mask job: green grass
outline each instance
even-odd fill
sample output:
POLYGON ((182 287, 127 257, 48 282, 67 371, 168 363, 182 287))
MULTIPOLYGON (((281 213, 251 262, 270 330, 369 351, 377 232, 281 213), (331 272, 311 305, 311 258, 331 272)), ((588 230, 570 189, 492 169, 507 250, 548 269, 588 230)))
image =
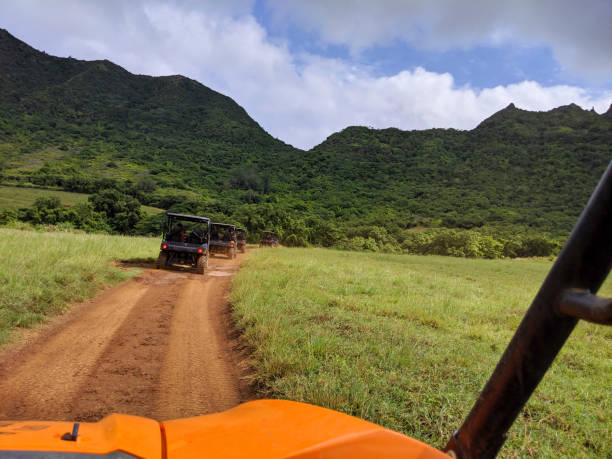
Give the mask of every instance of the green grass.
POLYGON ((8 341, 10 337, 10 331, 18 327, 29 327, 65 310, 70 302, 83 300, 94 295, 100 288, 122 281, 134 275, 135 271, 122 271, 112 266, 112 260, 152 257, 156 255, 160 239, 55 232, 47 233, 6 229, 0 229, 0 256, 3 261, 3 268, 0 272, 0 343, 8 341))
MULTIPOLYGON (((236 319, 252 349, 256 381, 263 395, 303 401, 339 410, 395 429, 441 448, 468 413, 510 339, 552 263, 544 260, 470 260, 445 257, 369 254, 313 249, 277 249, 252 252, 233 281, 232 300, 236 319)), ((611 381, 612 369, 612 329, 580 322, 544 380, 515 423, 499 457, 612 457, 611 381)), ((608 280, 600 294, 612 297, 612 282, 608 280)))
POLYGON ((22 208, 31 206, 35 200, 41 197, 57 197, 65 205, 72 206, 80 203, 87 202, 88 194, 75 193, 57 190, 51 190, 35 188, 30 188, 0 185, 0 209, 11 208, 22 208))
MULTIPOLYGON (((37 188, 17 187, 14 186, 0 185, 0 210, 5 209, 13 209, 29 207, 34 203, 36 199, 43 197, 58 197, 62 203, 67 206, 72 206, 81 203, 87 202, 88 198, 88 194, 70 192, 58 190, 53 190, 37 188)), ((149 214, 157 214, 165 211, 158 208, 146 206, 142 206, 142 211, 149 214)))

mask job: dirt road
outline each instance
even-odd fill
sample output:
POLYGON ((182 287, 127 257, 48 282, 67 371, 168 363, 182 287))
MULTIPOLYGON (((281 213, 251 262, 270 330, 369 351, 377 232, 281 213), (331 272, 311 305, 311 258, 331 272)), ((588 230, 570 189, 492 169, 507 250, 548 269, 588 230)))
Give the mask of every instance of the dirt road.
POLYGON ((246 378, 247 370, 231 322, 227 298, 232 274, 236 271, 243 254, 235 260, 216 257, 210 260, 209 268, 204 276, 185 272, 148 269, 128 282, 107 291, 97 298, 76 306, 68 313, 44 328, 29 341, 0 355, 0 419, 14 419, 96 421, 107 414, 117 412, 150 417, 160 421, 226 410, 252 397, 246 378))

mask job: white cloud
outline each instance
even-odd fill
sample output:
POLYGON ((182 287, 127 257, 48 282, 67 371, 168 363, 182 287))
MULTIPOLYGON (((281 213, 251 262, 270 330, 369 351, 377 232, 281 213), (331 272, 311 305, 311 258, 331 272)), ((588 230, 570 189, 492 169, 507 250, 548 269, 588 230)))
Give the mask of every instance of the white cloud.
MULTIPOLYGON (((325 139, 329 135, 350 125, 364 125, 379 128, 422 129, 435 127, 472 128, 488 116, 512 102, 521 108, 532 110, 548 110, 560 105, 576 103, 585 108, 595 107, 599 112, 605 111, 612 100, 612 92, 594 94, 580 88, 567 86, 544 87, 534 81, 476 91, 468 86, 458 87, 450 74, 439 74, 418 68, 383 77, 374 76, 368 69, 340 60, 305 54, 292 55, 287 44, 270 40, 265 29, 250 14, 250 1, 229 3, 219 2, 115 2, 112 9, 103 9, 98 2, 71 2, 71 9, 57 8, 67 2, 19 1, 19 7, 10 8, 0 1, 0 25, 36 47, 51 53, 89 59, 107 58, 133 72, 156 75, 183 74, 233 98, 272 135, 298 147, 309 148, 325 139), (33 5, 40 9, 32 15, 33 5)), ((395 13, 401 14, 399 1, 395 13)), ((365 29, 364 35, 376 33, 365 29)))
POLYGON ((612 41, 612 3, 608 0, 515 0, 511 1, 503 0, 381 0, 373 1, 347 0, 342 2, 323 0, 268 0, 269 8, 276 17, 277 24, 295 24, 302 28, 312 30, 326 43, 346 45, 355 53, 372 46, 389 44, 398 38, 419 49, 432 50, 466 49, 476 45, 518 44, 525 46, 541 45, 550 47, 563 68, 576 75, 596 79, 600 78, 609 79, 612 72, 612 55, 610 48, 612 41))

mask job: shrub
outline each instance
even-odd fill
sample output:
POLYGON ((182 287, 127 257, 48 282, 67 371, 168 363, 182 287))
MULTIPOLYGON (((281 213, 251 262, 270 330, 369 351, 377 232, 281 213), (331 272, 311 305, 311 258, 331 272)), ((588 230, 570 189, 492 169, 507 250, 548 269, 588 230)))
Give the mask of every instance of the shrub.
POLYGON ((118 233, 127 234, 134 233, 134 228, 141 218, 140 203, 133 197, 122 193, 115 189, 106 189, 90 196, 89 200, 96 212, 100 212, 106 215, 107 220, 111 228, 118 233))
POLYGON ((19 217, 18 211, 17 211, 13 209, 4 209, 0 211, 0 225, 5 225, 18 221, 19 217))
POLYGON ((507 257, 513 258, 518 257, 548 256, 557 254, 561 246, 561 242, 544 235, 514 236, 507 239, 498 239, 488 234, 484 234, 474 230, 464 230, 437 228, 418 232, 404 231, 401 236, 403 239, 401 245, 402 250, 406 253, 417 254, 445 255, 449 256, 475 258, 487 258, 491 259, 507 257))
POLYGON ((295 247, 305 247, 309 246, 308 242, 304 237, 297 234, 292 233, 284 238, 282 242, 284 246, 295 247))
POLYGON ((558 253, 561 247, 561 243, 557 240, 551 239, 543 235, 530 235, 523 238, 521 246, 517 252, 517 256, 522 257, 545 256, 554 255, 558 253))

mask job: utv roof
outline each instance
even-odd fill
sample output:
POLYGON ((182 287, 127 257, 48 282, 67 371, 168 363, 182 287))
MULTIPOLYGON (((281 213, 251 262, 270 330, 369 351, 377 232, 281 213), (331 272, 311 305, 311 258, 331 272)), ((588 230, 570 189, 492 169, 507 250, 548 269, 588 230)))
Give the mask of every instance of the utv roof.
POLYGON ((246 229, 245 228, 237 227, 236 226, 236 230, 239 231, 245 231, 246 233, 246 229))
POLYGON ((228 224, 224 223, 213 222, 212 225, 223 226, 227 227, 231 227, 236 228, 236 226, 232 224, 228 224))
POLYGON ((184 214, 175 213, 171 212, 167 212, 166 214, 168 217, 172 217, 190 221, 198 221, 210 223, 210 218, 206 217, 197 216, 184 214))

